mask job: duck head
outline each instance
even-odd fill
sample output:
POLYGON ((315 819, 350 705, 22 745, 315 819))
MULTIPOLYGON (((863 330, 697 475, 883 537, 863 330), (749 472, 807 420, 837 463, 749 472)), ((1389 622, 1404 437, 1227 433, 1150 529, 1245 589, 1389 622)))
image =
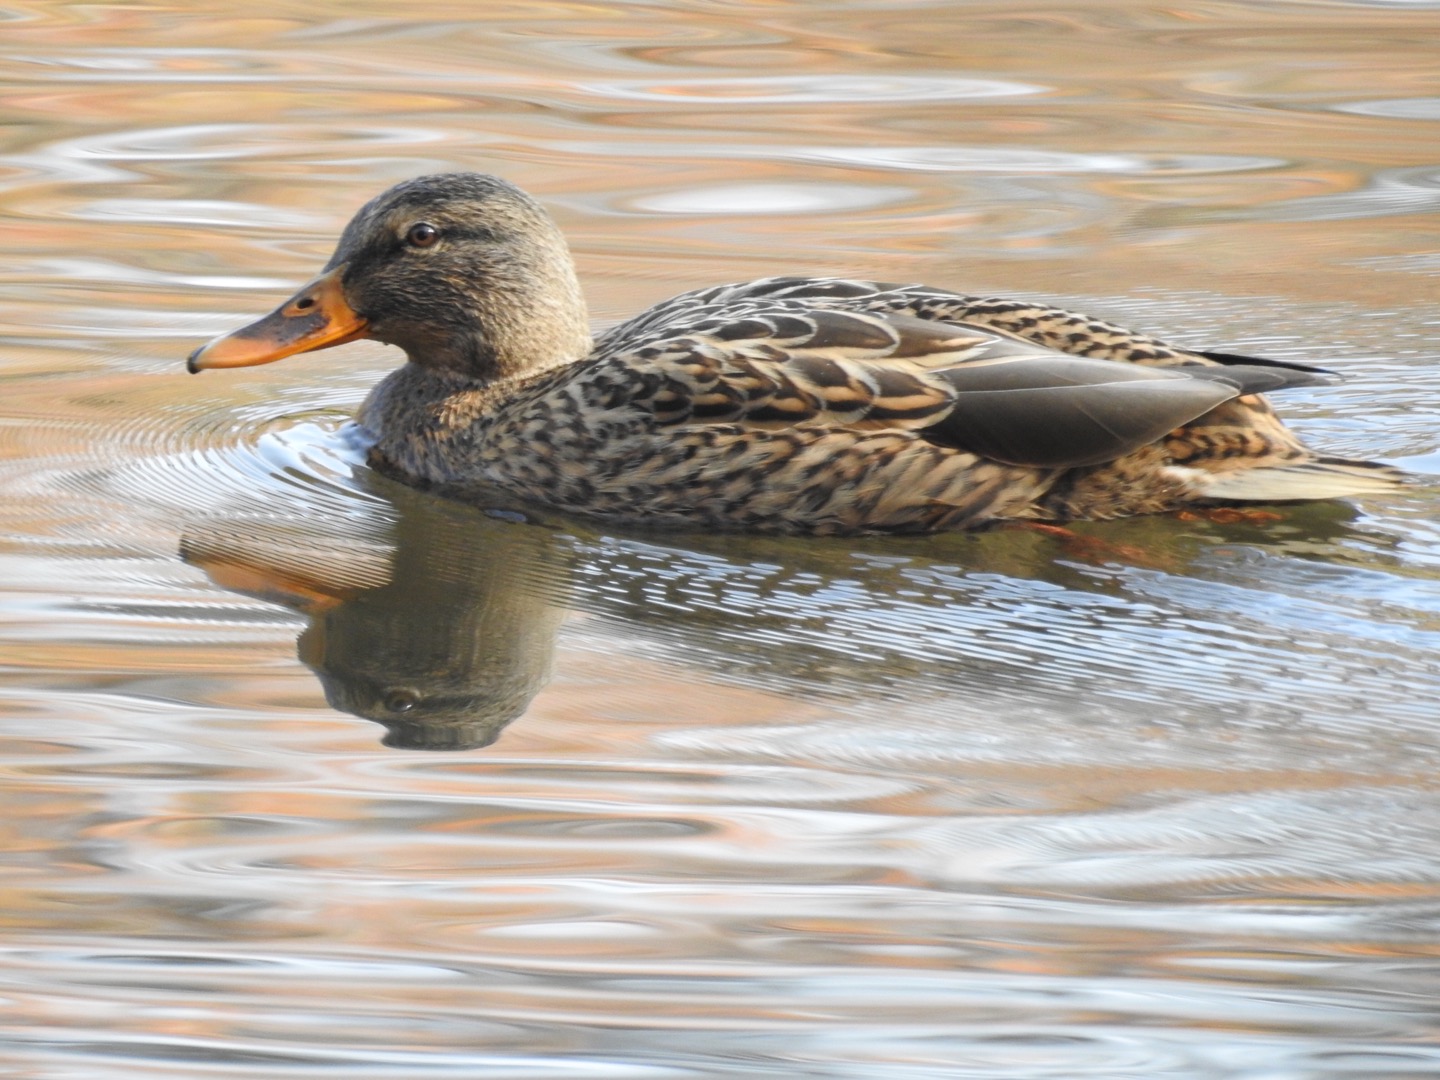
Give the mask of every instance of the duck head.
POLYGON ((267 316, 210 342, 187 358, 189 371, 265 364, 289 356, 369 337, 402 348, 412 363, 485 382, 580 359, 592 346, 583 300, 566 243, 556 224, 536 201, 508 182, 484 174, 454 173, 419 177, 396 185, 364 205, 347 226, 325 270, 267 316))

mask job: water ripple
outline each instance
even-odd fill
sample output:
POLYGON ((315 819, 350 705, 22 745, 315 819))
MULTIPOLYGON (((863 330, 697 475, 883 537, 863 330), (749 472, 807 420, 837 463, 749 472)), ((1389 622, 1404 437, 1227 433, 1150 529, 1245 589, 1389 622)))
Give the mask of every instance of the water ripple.
POLYGON ((1419 97, 1344 103, 1328 106, 1336 111, 1378 117, 1435 121, 1440 119, 1440 97, 1419 97))
POLYGON ((854 102, 868 105, 921 101, 927 104, 995 98, 1008 98, 1046 93, 1046 86, 1000 80, 942 76, 888 76, 823 75, 712 79, 677 79, 664 82, 620 81, 587 84, 582 88, 598 96, 679 105, 706 103, 740 105, 807 104, 854 102))

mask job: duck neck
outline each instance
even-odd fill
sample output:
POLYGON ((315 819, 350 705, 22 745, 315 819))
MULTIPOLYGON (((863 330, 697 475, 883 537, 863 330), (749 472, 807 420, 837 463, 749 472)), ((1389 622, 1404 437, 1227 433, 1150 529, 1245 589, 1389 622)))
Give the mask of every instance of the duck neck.
POLYGON ((585 302, 568 255, 562 259, 540 260, 497 282, 493 276, 489 285, 471 298, 468 312, 452 312, 448 326, 436 326, 438 340, 405 342, 407 356, 413 364, 479 385, 506 382, 582 359, 593 347, 585 302))

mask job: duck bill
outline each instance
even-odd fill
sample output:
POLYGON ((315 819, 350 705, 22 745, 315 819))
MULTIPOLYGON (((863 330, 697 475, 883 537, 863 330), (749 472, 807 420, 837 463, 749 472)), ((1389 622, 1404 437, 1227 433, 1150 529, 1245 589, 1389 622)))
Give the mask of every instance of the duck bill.
POLYGON ((367 337, 367 321, 356 313, 345 298, 341 279, 346 266, 342 264, 311 281, 273 312, 246 326, 219 337, 192 353, 187 360, 187 369, 193 373, 206 369, 252 366, 273 362, 291 355, 326 348, 367 337))

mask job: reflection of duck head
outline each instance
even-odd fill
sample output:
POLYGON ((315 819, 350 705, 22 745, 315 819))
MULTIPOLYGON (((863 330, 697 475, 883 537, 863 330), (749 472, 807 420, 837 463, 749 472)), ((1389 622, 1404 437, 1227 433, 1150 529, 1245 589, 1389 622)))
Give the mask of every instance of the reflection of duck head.
POLYGON ((317 673, 331 707, 383 724, 388 730, 384 745, 409 749, 458 750, 489 746, 507 724, 520 716, 549 677, 555 636, 564 606, 548 599, 562 582, 564 570, 545 529, 504 522, 432 499, 404 497, 386 551, 364 540, 350 544, 292 523, 208 522, 188 530, 181 551, 221 585, 285 603, 310 619, 298 642, 299 658, 317 673))

